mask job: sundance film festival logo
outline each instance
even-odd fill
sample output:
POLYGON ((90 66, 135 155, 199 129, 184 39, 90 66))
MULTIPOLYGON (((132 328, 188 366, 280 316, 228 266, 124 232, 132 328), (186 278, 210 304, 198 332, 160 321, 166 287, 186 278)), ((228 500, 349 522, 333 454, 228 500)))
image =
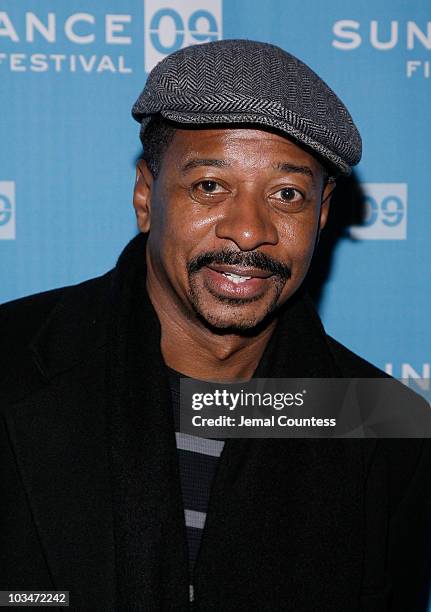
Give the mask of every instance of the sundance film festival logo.
POLYGON ((352 238, 359 239, 384 240, 403 240, 407 238, 407 183, 362 183, 361 186, 364 192, 365 206, 365 217, 360 225, 351 226, 349 231, 352 238))
POLYGON ((204 43, 220 39, 222 35, 222 0, 144 0, 145 40, 145 71, 150 72, 153 67, 167 55, 189 45, 204 43))
POLYGON ((427 53, 431 50, 431 21, 418 22, 411 20, 404 21, 392 20, 372 20, 368 22, 362 22, 351 19, 343 19, 334 22, 332 31, 333 35, 332 46, 340 51, 353 52, 363 46, 368 46, 377 51, 387 53, 393 50, 406 50, 408 55, 405 61, 404 73, 407 78, 431 78, 431 62, 427 53))
POLYGON ((16 236, 15 203, 15 181, 0 181, 0 240, 14 240, 16 236))
POLYGON ((100 7, 90 12, 64 12, 64 7, 57 7, 56 11, 38 10, 34 12, 16 9, 15 0, 3 0, 6 4, 10 1, 13 11, 0 10, 0 71, 6 69, 11 72, 98 73, 131 73, 134 58, 131 54, 133 42, 134 22, 138 17, 139 44, 144 38, 145 56, 145 68, 147 73, 165 56, 183 47, 220 39, 222 34, 222 0, 146 0, 138 7, 144 10, 144 24, 140 14, 104 13, 100 7))

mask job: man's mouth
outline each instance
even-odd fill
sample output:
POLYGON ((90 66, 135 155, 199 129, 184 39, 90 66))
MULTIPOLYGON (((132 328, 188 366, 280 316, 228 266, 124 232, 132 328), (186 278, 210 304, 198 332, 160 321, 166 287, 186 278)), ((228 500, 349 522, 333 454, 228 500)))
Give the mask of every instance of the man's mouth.
POLYGON ((250 266, 245 267, 222 264, 212 264, 207 267, 213 270, 222 274, 231 279, 235 282, 242 282, 245 280, 253 278, 267 278, 273 275, 273 273, 259 268, 250 267, 250 266))
POLYGON ((235 266, 223 264, 211 264, 201 269, 204 273, 205 283, 210 292, 221 297, 230 298, 255 299, 264 293, 268 287, 269 279, 274 276, 271 272, 256 268, 235 266))

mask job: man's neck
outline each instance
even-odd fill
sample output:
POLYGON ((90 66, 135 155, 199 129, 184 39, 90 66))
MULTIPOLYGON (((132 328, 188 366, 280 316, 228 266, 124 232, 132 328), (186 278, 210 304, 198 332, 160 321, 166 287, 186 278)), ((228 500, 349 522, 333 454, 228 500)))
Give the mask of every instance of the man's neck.
POLYGON ((234 334, 218 335, 209 330, 200 330, 196 333, 188 327, 179 325, 174 320, 163 320, 163 314, 160 318, 162 332, 161 343, 161 349, 166 364, 171 368, 193 378, 203 380, 249 380, 256 369, 262 356, 273 330, 273 326, 266 328, 262 334, 254 337, 244 337, 234 334))

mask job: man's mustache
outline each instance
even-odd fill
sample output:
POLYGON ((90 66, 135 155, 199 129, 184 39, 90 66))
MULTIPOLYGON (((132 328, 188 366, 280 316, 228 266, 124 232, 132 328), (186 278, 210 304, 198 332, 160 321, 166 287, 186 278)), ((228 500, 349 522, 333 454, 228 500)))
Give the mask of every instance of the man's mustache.
POLYGON ((193 258, 187 265, 188 273, 193 274, 203 267, 213 264, 218 264, 235 265, 241 267, 251 267, 260 269, 264 271, 269 272, 287 280, 291 275, 290 267, 258 251, 245 252, 221 250, 204 253, 193 258))

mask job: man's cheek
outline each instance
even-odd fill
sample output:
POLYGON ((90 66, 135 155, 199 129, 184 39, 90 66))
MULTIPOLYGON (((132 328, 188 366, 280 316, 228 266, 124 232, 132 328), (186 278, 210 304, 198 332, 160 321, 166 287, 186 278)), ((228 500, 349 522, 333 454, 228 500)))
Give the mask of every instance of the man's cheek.
POLYGON ((310 232, 300 234, 296 233, 287 237, 285 236, 281 241, 281 256, 279 257, 280 261, 294 261, 297 263, 302 261, 306 261, 314 250, 316 235, 310 232))
POLYGON ((298 234, 296 241, 296 246, 297 252, 299 257, 306 258, 313 252, 316 244, 317 234, 317 224, 315 227, 314 225, 311 227, 304 228, 302 232, 298 234))

